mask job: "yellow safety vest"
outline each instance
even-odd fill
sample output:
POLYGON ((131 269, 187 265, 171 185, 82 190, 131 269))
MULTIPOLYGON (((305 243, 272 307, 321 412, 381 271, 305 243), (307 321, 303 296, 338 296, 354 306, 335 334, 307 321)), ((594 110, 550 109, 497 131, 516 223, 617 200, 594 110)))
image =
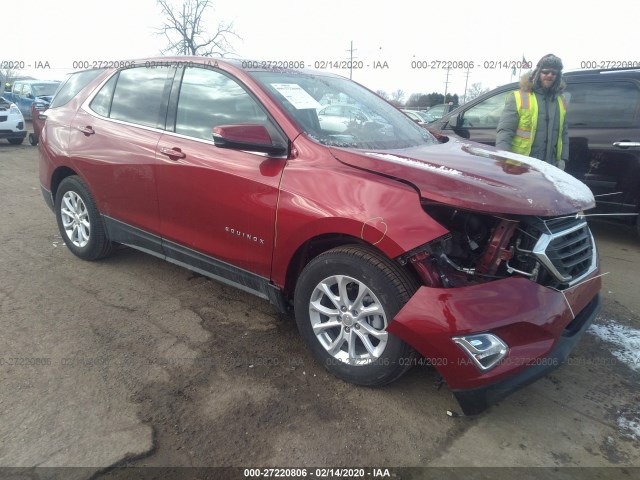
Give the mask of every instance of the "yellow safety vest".
MULTIPOLYGON (((525 155, 530 154, 537 127, 538 107, 536 97, 534 93, 521 90, 516 90, 514 92, 519 121, 516 133, 512 141, 512 152, 519 153, 525 155)), ((566 110, 563 97, 559 96, 557 98, 560 113, 558 137, 556 147, 556 160, 560 160, 562 151, 562 135, 566 110)))

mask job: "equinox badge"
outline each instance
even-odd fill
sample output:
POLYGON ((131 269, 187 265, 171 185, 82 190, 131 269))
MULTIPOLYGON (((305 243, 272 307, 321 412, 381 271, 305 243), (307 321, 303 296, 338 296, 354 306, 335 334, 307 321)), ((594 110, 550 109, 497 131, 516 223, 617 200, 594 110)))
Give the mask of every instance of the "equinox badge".
POLYGON ((257 243, 261 245, 264 245, 264 240, 253 235, 249 233, 243 232, 239 230, 228 227, 225 227, 225 231, 230 234, 235 235, 241 238, 244 238, 250 241, 257 243))

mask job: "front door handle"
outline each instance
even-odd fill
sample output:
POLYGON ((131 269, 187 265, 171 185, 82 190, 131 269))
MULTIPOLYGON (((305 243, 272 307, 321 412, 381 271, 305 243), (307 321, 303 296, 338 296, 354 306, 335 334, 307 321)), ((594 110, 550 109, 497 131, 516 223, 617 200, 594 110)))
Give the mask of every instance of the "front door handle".
POLYGON ((88 126, 84 127, 76 127, 77 129, 78 130, 87 136, 95 134, 95 132, 91 126, 88 126))
POLYGON ((160 149, 160 153, 168 157, 172 160, 177 160, 182 158, 186 158, 186 153, 182 152, 180 148, 176 147, 171 148, 163 147, 160 149))

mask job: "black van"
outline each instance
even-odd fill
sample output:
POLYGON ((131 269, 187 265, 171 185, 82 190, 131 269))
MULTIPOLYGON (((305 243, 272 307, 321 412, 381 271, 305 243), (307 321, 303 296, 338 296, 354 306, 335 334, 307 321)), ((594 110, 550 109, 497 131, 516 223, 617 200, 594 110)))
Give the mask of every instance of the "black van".
MULTIPOLYGON (((562 75, 567 84, 564 95, 568 106, 567 115, 570 143, 570 156, 565 170, 589 186, 596 197, 597 209, 588 213, 619 214, 611 217, 635 226, 640 235, 640 222, 637 217, 640 210, 640 69, 608 69, 567 72, 562 75)), ((495 145, 496 130, 508 93, 519 88, 517 83, 511 83, 497 88, 453 110, 428 126, 428 129, 448 135, 455 134, 461 137, 490 145, 495 145)))

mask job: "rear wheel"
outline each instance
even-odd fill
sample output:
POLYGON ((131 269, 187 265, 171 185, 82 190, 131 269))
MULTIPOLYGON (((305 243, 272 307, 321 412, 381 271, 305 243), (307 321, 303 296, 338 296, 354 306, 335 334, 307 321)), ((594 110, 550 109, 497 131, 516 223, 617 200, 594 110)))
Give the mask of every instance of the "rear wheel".
POLYGON ((317 360, 336 376, 356 384, 372 386, 384 385, 398 378, 408 370, 416 353, 411 347, 386 331, 388 324, 417 289, 417 282, 403 269, 372 248, 358 246, 337 247, 320 255, 311 261, 302 272, 295 290, 295 314, 300 333, 317 360))
POLYGON ((84 260, 94 260, 105 257, 111 252, 112 245, 107 236, 103 220, 87 187, 78 176, 71 176, 64 179, 60 184, 56 194, 55 209, 56 217, 60 233, 70 251, 84 260))

